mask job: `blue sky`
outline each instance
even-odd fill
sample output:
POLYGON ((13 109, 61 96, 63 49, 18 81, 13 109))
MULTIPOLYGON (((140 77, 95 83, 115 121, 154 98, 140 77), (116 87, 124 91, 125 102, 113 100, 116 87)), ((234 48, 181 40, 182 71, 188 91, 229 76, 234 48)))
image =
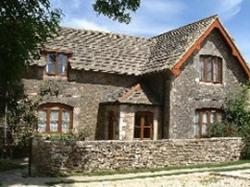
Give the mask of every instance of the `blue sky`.
POLYGON ((82 28, 94 30, 98 30, 110 32, 121 33, 140 36, 149 37, 165 32, 178 27, 215 14, 218 14, 222 22, 234 40, 246 60, 250 63, 250 0, 141 0, 141 5, 137 12, 132 14, 132 21, 128 25, 119 23, 111 20, 103 16, 98 16, 96 12, 93 11, 92 6, 95 0, 52 0, 52 7, 59 8, 63 11, 64 15, 61 25, 76 28, 82 28))

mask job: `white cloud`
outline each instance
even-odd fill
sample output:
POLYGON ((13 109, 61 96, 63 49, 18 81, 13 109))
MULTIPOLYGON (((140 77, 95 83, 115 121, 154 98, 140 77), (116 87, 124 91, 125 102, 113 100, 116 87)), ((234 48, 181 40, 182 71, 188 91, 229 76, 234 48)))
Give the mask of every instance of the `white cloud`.
POLYGON ((69 19, 62 22, 62 25, 65 26, 74 28, 78 28, 82 29, 81 28, 85 29, 94 30, 109 32, 109 30, 104 26, 99 25, 93 22, 89 21, 85 19, 72 18, 74 19, 69 19))
POLYGON ((187 8, 185 4, 178 1, 173 1, 167 0, 161 1, 163 0, 153 0, 155 1, 149 0, 145 0, 140 3, 142 3, 140 8, 145 9, 143 10, 151 13, 157 16, 161 16, 161 14, 167 15, 166 14, 170 17, 180 14, 180 12, 187 8))
MULTIPOLYGON (((77 28, 82 28, 94 30, 109 31, 137 35, 150 36, 162 33, 167 31, 176 27, 177 23, 176 22, 177 18, 184 12, 185 8, 187 8, 185 4, 177 1, 165 0, 164 1, 160 0, 143 0, 140 7, 136 13, 131 13, 132 19, 131 23, 127 25, 116 22, 118 21, 113 21, 103 16, 96 17, 96 13, 92 10, 85 12, 81 12, 81 16, 73 14, 77 10, 73 11, 72 5, 66 9, 68 10, 64 18, 62 25, 77 28)), ((77 5, 80 0, 75 0, 77 5)), ((90 4, 86 4, 83 6, 91 6, 90 4)), ((59 0, 52 0, 57 1, 59 0)))
POLYGON ((224 20, 228 20, 235 16, 236 15, 241 11, 241 7, 244 0, 220 0, 219 2, 218 11, 221 16, 224 20))

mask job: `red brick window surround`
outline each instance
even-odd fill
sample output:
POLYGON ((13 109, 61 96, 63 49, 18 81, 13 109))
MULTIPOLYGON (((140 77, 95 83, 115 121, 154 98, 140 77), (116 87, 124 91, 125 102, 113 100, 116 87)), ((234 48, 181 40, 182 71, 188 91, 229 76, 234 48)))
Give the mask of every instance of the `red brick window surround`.
POLYGON ((70 133, 73 127, 73 107, 67 105, 55 103, 48 103, 46 104, 40 105, 38 111, 38 122, 37 131, 41 133, 70 133))
POLYGON ((153 113, 151 112, 136 112, 135 115, 134 133, 134 138, 137 139, 142 139, 140 140, 149 139, 153 139, 153 113))
POLYGON ((223 69, 222 58, 216 56, 208 55, 202 55, 200 56, 201 68, 201 74, 200 81, 204 82, 215 83, 222 83, 223 73, 223 69))
POLYGON ((46 54, 47 62, 46 69, 46 73, 49 75, 56 75, 65 76, 67 75, 68 63, 68 55, 61 53, 51 52, 46 54))
POLYGON ((222 121, 222 110, 218 109, 209 108, 206 108, 202 109, 197 109, 195 113, 195 120, 194 131, 194 135, 196 138, 207 137, 209 128, 210 128, 212 124, 217 123, 222 121))

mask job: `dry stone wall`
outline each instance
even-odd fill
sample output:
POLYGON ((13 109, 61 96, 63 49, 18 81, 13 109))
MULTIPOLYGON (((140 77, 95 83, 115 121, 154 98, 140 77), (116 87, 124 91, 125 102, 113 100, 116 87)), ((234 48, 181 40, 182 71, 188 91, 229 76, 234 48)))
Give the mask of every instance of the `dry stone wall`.
POLYGON ((158 140, 154 141, 150 140, 146 141, 68 141, 49 141, 36 138, 33 143, 33 164, 39 173, 47 175, 51 174, 55 175, 61 173, 103 171, 118 170, 142 168, 158 168, 172 166, 179 166, 196 164, 215 163, 234 161, 239 159, 242 146, 242 140, 239 138, 222 138, 200 139, 180 139, 158 140))

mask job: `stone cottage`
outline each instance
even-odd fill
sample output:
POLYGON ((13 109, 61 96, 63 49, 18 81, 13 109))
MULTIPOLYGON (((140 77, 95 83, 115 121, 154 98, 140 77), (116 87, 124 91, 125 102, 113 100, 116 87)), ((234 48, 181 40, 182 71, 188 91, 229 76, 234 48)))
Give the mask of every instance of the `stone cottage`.
POLYGON ((24 80, 25 88, 31 96, 38 95, 45 82, 55 86, 58 93, 44 97, 38 111, 39 121, 37 130, 41 133, 86 133, 86 139, 109 140, 135 140, 171 138, 197 138, 206 136, 208 127, 213 123, 221 120, 224 99, 233 93, 237 93, 241 84, 249 80, 250 72, 248 66, 217 16, 213 16, 151 38, 146 38, 110 33, 64 28, 60 30, 59 35, 47 43, 46 47, 41 52, 41 59, 33 61, 24 80))

